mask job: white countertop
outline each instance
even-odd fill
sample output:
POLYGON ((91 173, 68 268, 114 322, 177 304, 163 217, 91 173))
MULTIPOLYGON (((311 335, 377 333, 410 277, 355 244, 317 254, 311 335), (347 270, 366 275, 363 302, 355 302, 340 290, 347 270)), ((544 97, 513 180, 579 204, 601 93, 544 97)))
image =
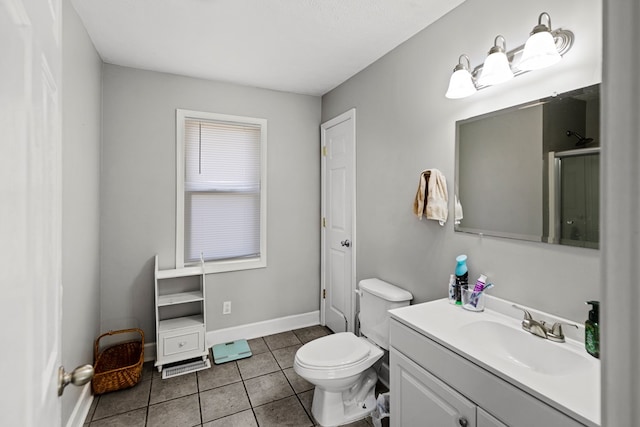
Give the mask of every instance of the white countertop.
MULTIPOLYGON (((587 425, 596 426, 600 425, 600 361, 587 353, 582 342, 568 337, 579 338, 584 332, 584 326, 580 325, 579 329, 565 327, 566 343, 556 343, 533 335, 521 328, 522 312, 511 307, 512 303, 498 298, 487 296, 487 309, 482 312, 470 312, 450 303, 445 299, 390 310, 391 317, 406 325, 535 397, 587 425), (520 343, 531 347, 531 352, 538 351, 547 355, 561 350, 570 352, 568 360, 578 360, 579 369, 557 369, 551 364, 545 362, 545 368, 540 371, 517 363, 505 352, 499 351, 496 347, 512 345, 504 340, 491 347, 491 340, 479 343, 477 339, 469 339, 469 334, 461 333, 461 329, 472 325, 487 322, 496 322, 513 330, 506 331, 510 337, 517 337, 520 343), (558 349, 551 346, 563 346, 558 349)), ((534 319, 542 319, 549 322, 568 320, 549 315, 522 305, 530 311, 534 319)))

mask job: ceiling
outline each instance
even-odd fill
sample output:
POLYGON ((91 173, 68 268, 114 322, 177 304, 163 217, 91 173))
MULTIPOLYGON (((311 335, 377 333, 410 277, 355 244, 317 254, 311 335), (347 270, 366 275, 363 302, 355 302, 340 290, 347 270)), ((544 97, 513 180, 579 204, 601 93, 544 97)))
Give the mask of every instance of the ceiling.
POLYGON ((322 95, 360 71, 464 1, 460 0, 71 0, 104 62, 124 66, 309 95, 322 95))

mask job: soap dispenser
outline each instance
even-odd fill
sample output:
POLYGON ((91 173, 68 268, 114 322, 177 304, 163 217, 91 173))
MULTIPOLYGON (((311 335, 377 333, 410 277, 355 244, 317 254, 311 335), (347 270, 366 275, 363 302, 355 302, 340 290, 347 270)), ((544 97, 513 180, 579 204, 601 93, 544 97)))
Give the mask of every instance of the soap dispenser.
POLYGON ((588 315, 588 319, 585 323, 585 348, 588 353, 597 358, 599 358, 599 301, 587 301, 586 304, 590 304, 592 307, 588 315))

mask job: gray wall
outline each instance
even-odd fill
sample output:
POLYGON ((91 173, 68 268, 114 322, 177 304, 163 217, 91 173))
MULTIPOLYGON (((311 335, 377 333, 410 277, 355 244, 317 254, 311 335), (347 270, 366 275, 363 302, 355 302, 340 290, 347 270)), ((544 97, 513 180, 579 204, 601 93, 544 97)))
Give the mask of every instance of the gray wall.
MULTIPOLYGON (((416 303, 445 296, 447 280, 454 267, 456 254, 467 253, 472 281, 483 272, 496 284, 492 294, 579 321, 586 318, 584 299, 599 299, 599 251, 454 233, 452 220, 442 228, 434 221, 419 221, 412 215, 411 208, 420 170, 436 167, 445 174, 451 195, 453 187, 456 121, 576 88, 597 83, 601 80, 602 34, 602 9, 600 0, 513 2, 506 0, 469 0, 438 21, 323 97, 321 120, 325 121, 353 107, 357 109, 357 191, 358 279, 376 276, 406 288, 414 294, 416 303), (523 43, 543 10, 549 12, 554 26, 570 29, 575 33, 575 44, 562 62, 551 68, 522 75, 502 85, 484 90, 467 99, 449 100, 444 97, 452 70, 462 52, 470 55, 472 67, 482 62, 496 35, 505 35, 508 50, 523 43)), ((453 206, 450 198, 450 214, 453 206)))
MULTIPOLYGON (((62 362, 68 371, 79 365, 93 364, 93 342, 99 332, 99 233, 100 207, 99 198, 101 110, 101 72, 102 62, 69 0, 64 0, 63 5, 63 37, 62 146, 62 193, 62 272, 63 294, 62 343, 62 362)), ((62 398, 62 426, 66 424, 83 388, 77 387, 67 387, 62 398)))
POLYGON ((267 268, 207 276, 208 329, 212 330, 314 311, 319 309, 319 148, 320 98, 214 82, 105 64, 103 71, 103 145, 101 187, 102 218, 101 223, 101 327, 105 329, 137 324, 148 334, 147 341, 154 341, 153 255, 158 253, 161 268, 174 268, 175 262, 175 110, 179 108, 268 119, 268 147, 267 268), (222 316, 222 301, 232 301, 232 314, 222 316))

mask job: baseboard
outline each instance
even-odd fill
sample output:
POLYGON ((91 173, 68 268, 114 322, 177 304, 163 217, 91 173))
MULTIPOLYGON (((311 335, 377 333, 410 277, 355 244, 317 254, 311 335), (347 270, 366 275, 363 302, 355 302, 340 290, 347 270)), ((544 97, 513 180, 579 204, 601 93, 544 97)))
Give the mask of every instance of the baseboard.
MULTIPOLYGON (((320 314, 319 310, 311 312, 289 316, 233 327, 206 332, 206 342, 208 347, 221 343, 233 341, 239 339, 250 339, 320 324, 320 314)), ((144 362, 154 361, 156 357, 156 342, 146 342, 144 348, 144 362)))
POLYGON ((144 346, 144 362, 155 361, 156 357, 156 343, 154 342, 150 342, 152 343, 147 342, 144 346))
POLYGON ((206 337, 207 345, 210 347, 215 344, 233 341, 239 339, 251 339, 315 325, 319 325, 320 314, 319 310, 316 311, 259 322, 228 328, 211 331, 207 332, 206 337))
POLYGON ((91 382, 88 382, 83 388, 79 398, 76 403, 72 412, 67 422, 66 427, 81 427, 86 419, 92 404, 93 400, 93 395, 91 391, 91 382))

